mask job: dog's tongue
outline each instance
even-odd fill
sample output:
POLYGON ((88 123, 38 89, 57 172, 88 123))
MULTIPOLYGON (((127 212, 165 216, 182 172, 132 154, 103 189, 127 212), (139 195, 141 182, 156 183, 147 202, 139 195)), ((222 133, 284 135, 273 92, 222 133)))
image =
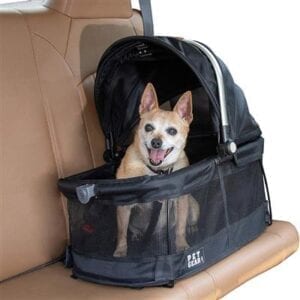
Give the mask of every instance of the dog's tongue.
POLYGON ((158 149, 151 149, 149 154, 149 158, 155 163, 159 163, 159 162, 164 160, 164 155, 165 157, 166 150, 158 149))

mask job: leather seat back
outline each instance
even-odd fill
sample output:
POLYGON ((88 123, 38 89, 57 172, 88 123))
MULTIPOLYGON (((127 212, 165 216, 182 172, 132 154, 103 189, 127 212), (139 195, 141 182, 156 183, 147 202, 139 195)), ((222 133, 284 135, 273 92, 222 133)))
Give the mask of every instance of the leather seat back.
POLYGON ((110 44, 121 37, 142 33, 141 15, 131 9, 129 0, 50 0, 43 3, 34 2, 6 5, 0 5, 0 56, 1 60, 0 75, 0 195, 1 199, 0 236, 0 280, 7 278, 54 260, 62 254, 67 243, 68 236, 65 201, 57 190, 57 179, 100 165, 104 148, 103 135, 100 128, 93 101, 93 89, 95 73, 100 56, 110 44))

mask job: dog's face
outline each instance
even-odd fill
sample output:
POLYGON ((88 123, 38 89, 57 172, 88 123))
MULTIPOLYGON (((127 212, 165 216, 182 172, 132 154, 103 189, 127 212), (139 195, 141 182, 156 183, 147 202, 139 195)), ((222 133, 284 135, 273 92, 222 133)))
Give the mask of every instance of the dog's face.
POLYGON ((156 92, 152 84, 148 83, 142 95, 139 111, 141 120, 138 127, 136 135, 136 142, 138 143, 139 151, 145 164, 160 168, 167 167, 175 163, 178 159, 185 146, 190 124, 193 118, 192 111, 192 96, 190 91, 183 94, 172 111, 160 110, 158 102, 156 92))

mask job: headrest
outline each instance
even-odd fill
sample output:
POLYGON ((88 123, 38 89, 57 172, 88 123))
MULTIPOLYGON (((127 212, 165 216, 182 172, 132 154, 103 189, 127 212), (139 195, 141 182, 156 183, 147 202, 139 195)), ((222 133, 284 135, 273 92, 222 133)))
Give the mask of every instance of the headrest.
POLYGON ((132 16, 131 0, 45 0, 43 4, 45 6, 60 12, 70 17, 75 18, 128 18, 132 16))

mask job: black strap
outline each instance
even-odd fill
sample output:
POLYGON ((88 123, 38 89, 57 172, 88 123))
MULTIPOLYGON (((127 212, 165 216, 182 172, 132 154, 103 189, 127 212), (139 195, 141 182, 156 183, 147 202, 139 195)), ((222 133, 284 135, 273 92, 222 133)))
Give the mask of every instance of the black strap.
POLYGON ((153 240, 153 234, 154 232, 159 218, 163 203, 158 201, 154 201, 152 204, 152 208, 150 221, 146 231, 143 237, 143 243, 146 243, 153 240))
POLYGON ((152 36, 154 35, 153 22, 152 12, 151 5, 151 0, 139 0, 140 8, 142 16, 143 21, 144 33, 145 36, 152 36))
POLYGON ((267 225, 272 225, 273 219, 272 215, 272 211, 271 202, 270 193, 266 176, 262 161, 261 159, 260 161, 260 165, 263 177, 264 184, 267 196, 266 202, 267 206, 267 211, 266 222, 269 224, 267 225))
MULTIPOLYGON (((150 241, 152 240, 152 236, 154 232, 159 218, 163 203, 160 201, 154 201, 153 203, 151 217, 149 224, 149 225, 143 239, 144 242, 150 241)), ((155 170, 148 165, 146 166, 153 172, 159 175, 163 175, 161 174, 167 175, 172 173, 173 169, 173 167, 170 168, 165 170, 155 170)), ((169 218, 169 209, 168 207, 169 199, 165 200, 162 201, 167 201, 167 218, 169 218)), ((169 219, 167 219, 167 227, 169 223, 169 219)), ((168 228, 167 231, 169 232, 168 228)))

